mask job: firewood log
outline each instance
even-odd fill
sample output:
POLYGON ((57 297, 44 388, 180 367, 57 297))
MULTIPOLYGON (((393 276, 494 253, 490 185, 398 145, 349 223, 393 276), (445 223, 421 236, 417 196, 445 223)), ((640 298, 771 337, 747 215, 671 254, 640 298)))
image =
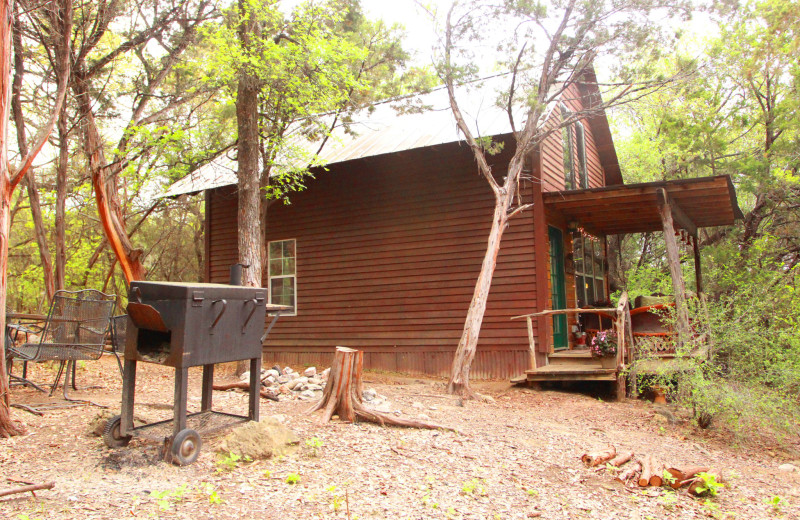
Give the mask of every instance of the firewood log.
MULTIPOLYGON (((682 484, 688 484, 688 492, 695 496, 705 496, 711 494, 711 490, 707 487, 704 479, 697 476, 683 482, 682 484)), ((714 481, 720 484, 724 483, 721 473, 709 468, 709 471, 701 472, 714 476, 714 481)))
POLYGON ((624 484, 629 480, 637 476, 640 471, 642 467, 640 461, 635 461, 615 477, 616 479, 624 484))
POLYGON ((655 462, 652 455, 647 455, 642 458, 641 465, 642 463, 642 470, 638 480, 639 487, 646 487, 650 485, 650 479, 652 475, 652 469, 655 462))
POLYGON ((691 480, 699 473, 704 472, 708 472, 710 468, 706 466, 682 466, 674 467, 674 466, 666 469, 673 477, 674 481, 669 484, 674 489, 679 489, 683 484, 683 483, 691 480))
POLYGON ((663 478, 664 464, 659 461, 653 457, 653 461, 651 467, 651 474, 649 478, 649 483, 651 486, 660 487, 663 483, 663 478))
POLYGON ((616 453, 618 454, 607 463, 612 466, 619 467, 631 460, 633 458, 634 452, 630 451, 628 452, 616 453))
POLYGON ((614 446, 611 446, 599 451, 585 453, 581 458, 582 462, 588 467, 594 467, 610 460, 615 457, 616 453, 614 446))

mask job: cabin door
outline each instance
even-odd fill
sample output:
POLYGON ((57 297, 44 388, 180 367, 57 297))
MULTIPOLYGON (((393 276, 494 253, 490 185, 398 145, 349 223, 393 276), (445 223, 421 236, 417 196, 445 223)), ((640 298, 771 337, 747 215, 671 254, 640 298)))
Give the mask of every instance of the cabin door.
MULTIPOLYGON (((563 236, 562 231, 554 227, 549 227, 550 273, 552 305, 552 309, 562 309, 566 308, 566 288, 564 268, 564 251, 563 236)), ((566 315, 555 315, 552 317, 553 323, 553 342, 555 350, 568 348, 567 321, 566 315)))

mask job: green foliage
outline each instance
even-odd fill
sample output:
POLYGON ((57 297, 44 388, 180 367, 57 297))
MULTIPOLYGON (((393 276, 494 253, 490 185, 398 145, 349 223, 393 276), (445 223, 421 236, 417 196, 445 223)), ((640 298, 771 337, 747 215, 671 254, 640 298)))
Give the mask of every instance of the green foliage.
POLYGON ((295 473, 291 473, 286 476, 285 482, 290 485, 294 485, 300 482, 301 478, 299 474, 295 473))
POLYGON ((188 484, 184 484, 174 489, 170 489, 150 492, 150 497, 156 500, 156 503, 162 511, 170 509, 174 504, 182 501, 189 490, 188 484))
POLYGON ((221 472, 232 471, 238 467, 242 462, 250 462, 253 460, 248 456, 241 457, 243 456, 229 451, 227 454, 220 454, 220 455, 216 462, 217 468, 217 472, 221 472))
POLYGON ((712 497, 716 497, 725 485, 717 481, 715 475, 710 473, 700 472, 697 476, 703 480, 703 485, 697 488, 698 494, 702 495, 707 494, 712 497))
POLYGON ((462 485, 462 493, 466 495, 477 496, 483 496, 487 494, 484 484, 483 479, 473 478, 472 480, 464 482, 462 485))
POLYGON ((788 501, 780 496, 779 495, 775 495, 770 498, 766 498, 762 501, 771 508, 769 509, 775 514, 781 514, 783 509, 788 506, 788 501))
POLYGON ((311 449, 311 457, 317 457, 319 450, 323 445, 323 441, 316 437, 309 438, 305 442, 307 446, 311 449))

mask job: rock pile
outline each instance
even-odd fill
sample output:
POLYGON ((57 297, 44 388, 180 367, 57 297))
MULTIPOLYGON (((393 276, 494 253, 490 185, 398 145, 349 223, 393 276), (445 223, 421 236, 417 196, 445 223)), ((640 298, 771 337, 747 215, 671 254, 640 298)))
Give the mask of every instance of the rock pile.
MULTIPOLYGON (((309 367, 304 370, 302 375, 291 368, 276 365, 269 369, 261 369, 261 383, 265 390, 273 394, 280 401, 293 399, 308 400, 319 399, 327 382, 330 369, 326 369, 320 373, 317 373, 316 367, 309 367)), ((239 378, 243 382, 249 382, 250 373, 246 372, 239 378)))

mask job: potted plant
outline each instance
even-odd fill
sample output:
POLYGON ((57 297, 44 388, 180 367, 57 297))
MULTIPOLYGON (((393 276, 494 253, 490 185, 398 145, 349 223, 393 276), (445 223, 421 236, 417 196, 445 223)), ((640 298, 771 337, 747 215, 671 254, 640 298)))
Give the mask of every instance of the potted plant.
POLYGON ((617 340, 617 335, 615 331, 611 330, 604 330, 599 332, 592 338, 590 348, 592 357, 600 359, 601 365, 605 368, 616 368, 617 340))

